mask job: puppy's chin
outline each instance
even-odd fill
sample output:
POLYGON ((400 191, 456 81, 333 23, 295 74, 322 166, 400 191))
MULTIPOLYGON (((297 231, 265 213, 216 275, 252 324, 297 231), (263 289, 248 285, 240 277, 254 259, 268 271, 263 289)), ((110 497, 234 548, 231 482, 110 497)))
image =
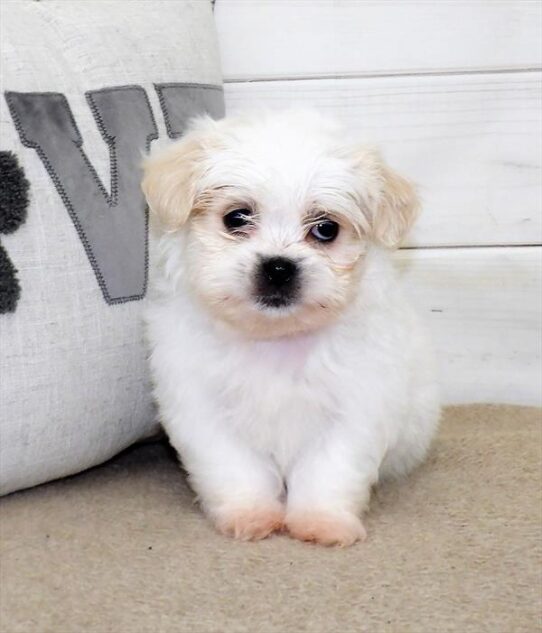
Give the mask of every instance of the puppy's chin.
POLYGON ((307 303, 297 302, 286 305, 273 306, 257 300, 249 300, 245 301, 230 297, 225 297, 218 303, 214 303, 210 307, 214 317, 236 331, 250 338, 259 339, 269 339, 305 333, 313 332, 334 322, 342 310, 338 305, 330 306, 323 303, 307 303))

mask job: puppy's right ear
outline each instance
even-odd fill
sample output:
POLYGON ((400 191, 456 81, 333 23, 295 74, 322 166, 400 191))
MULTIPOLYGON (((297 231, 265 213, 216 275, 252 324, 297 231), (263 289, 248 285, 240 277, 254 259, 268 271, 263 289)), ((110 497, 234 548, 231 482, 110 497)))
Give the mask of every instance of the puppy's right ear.
POLYGON ((149 207, 151 215, 157 218, 166 230, 174 231, 182 226, 187 220, 193 208, 195 199, 198 174, 201 169, 203 158, 203 149, 197 135, 189 133, 186 137, 176 142, 164 150, 159 151, 156 155, 147 157, 143 164, 144 174, 141 186, 149 207))

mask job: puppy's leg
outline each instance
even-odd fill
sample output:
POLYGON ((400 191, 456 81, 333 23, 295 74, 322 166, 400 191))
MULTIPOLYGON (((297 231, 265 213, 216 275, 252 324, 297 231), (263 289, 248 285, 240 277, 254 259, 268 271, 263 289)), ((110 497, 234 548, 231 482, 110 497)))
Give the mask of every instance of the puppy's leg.
POLYGON ((378 442, 373 438, 354 436, 345 427, 335 427, 316 441, 294 466, 288 479, 288 497, 285 524, 291 536, 300 540, 315 542, 326 545, 349 546, 359 540, 365 540, 366 534, 360 516, 368 505, 371 488, 378 478, 378 469, 383 451, 383 442, 378 442))
POLYGON ((190 418, 184 415, 179 419, 164 424, 172 444, 179 453, 188 472, 191 485, 197 494, 203 509, 221 533, 243 540, 258 540, 283 527, 284 507, 280 500, 283 490, 282 479, 270 459, 257 453, 239 439, 214 416, 202 416, 200 407, 199 415, 190 418))

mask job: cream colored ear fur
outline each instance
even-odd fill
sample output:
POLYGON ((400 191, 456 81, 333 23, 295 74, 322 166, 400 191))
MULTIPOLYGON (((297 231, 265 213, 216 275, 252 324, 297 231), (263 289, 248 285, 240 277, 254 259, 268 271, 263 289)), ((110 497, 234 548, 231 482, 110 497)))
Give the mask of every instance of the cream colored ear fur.
POLYGON ((405 237, 417 217, 420 205, 418 196, 414 184, 387 166, 377 151, 372 149, 362 148, 356 154, 356 167, 364 181, 364 187, 367 192, 363 199, 368 210, 371 238, 377 243, 390 249, 397 248, 405 237))
POLYGON ((195 185, 199 168, 203 158, 203 150, 197 137, 190 134, 183 139, 174 143, 170 147, 154 156, 147 157, 143 163, 144 173, 142 188, 152 215, 159 220, 163 227, 169 230, 175 230, 181 227, 187 220, 193 207, 195 195, 195 185))

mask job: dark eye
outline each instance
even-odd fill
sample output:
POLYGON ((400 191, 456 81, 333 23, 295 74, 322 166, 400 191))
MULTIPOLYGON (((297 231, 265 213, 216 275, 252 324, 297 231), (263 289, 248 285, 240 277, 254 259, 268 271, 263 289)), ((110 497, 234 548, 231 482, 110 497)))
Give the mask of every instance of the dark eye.
POLYGON ((337 222, 330 220, 325 220, 313 226, 310 230, 310 235, 320 242, 330 242, 334 240, 337 236, 339 231, 339 226, 337 222))
POLYGON ((223 222, 225 226, 229 231, 234 232, 241 230, 248 225, 252 225, 252 212, 250 209, 242 208, 240 209, 236 209, 226 214, 223 218, 223 222))

